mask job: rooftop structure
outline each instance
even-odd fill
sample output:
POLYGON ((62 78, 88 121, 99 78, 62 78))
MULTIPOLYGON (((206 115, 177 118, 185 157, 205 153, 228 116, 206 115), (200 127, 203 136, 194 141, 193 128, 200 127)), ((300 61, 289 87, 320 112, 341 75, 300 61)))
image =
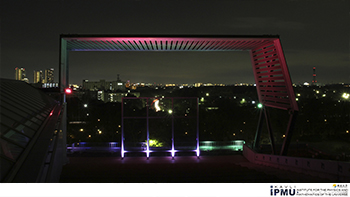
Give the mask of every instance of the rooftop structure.
POLYGON ((261 111, 260 118, 256 134, 255 147, 259 146, 263 120, 266 119, 267 126, 269 133, 273 155, 277 152, 275 148, 272 130, 268 117, 267 107, 276 108, 288 111, 290 117, 285 136, 285 141, 279 154, 286 155, 290 140, 298 108, 295 97, 291 80, 281 44, 279 36, 275 35, 245 36, 234 36, 230 35, 226 36, 206 36, 208 35, 190 36, 162 36, 146 35, 142 36, 120 35, 61 35, 60 40, 60 86, 62 94, 69 85, 68 68, 68 59, 69 51, 133 51, 231 51, 248 51, 250 54, 252 65, 259 101, 263 106, 261 111))
POLYGON ((0 151, 0 161, 1 165, 0 182, 57 182, 59 178, 62 166, 66 162, 65 119, 60 119, 63 117, 62 105, 36 88, 22 81, 14 80, 0 79, 0 100, 1 105, 0 112, 1 116, 0 151))

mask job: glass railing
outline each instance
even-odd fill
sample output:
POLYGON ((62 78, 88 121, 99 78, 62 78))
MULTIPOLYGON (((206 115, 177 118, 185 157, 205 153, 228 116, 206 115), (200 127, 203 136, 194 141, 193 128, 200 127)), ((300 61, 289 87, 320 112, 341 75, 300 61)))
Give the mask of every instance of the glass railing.
MULTIPOLYGON (((67 144, 67 153, 82 152, 120 152, 120 142, 75 142, 77 143, 67 144)), ((200 141, 200 145, 199 147, 201 151, 209 152, 212 151, 243 151, 243 146, 246 142, 243 140, 234 140, 232 141, 200 141)), ((136 142, 134 143, 125 143, 125 151, 136 152, 142 152, 147 150, 147 142, 136 142)), ((189 142, 180 142, 175 144, 175 149, 179 151, 187 151, 185 150, 191 151, 196 149, 196 144, 189 142)), ((150 149, 154 152, 171 151, 171 146, 156 147, 151 146, 150 149)))

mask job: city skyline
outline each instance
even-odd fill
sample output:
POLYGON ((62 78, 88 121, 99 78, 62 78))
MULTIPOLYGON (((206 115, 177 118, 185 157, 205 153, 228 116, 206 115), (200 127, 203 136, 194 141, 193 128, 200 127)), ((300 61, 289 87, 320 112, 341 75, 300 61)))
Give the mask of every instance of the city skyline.
MULTIPOLYGON (((124 80, 120 80, 126 84, 130 84, 138 86, 155 86, 153 85, 162 86, 184 86, 182 87, 188 86, 188 87, 192 86, 196 87, 205 86, 224 86, 228 85, 229 86, 233 85, 237 86, 248 86, 255 85, 255 80, 249 82, 243 81, 237 81, 230 83, 219 83, 204 81, 197 81, 189 83, 179 82, 175 83, 173 82, 161 83, 146 81, 133 81, 129 79, 124 80)), ((15 75, 14 80, 21 80, 30 83, 58 83, 58 80, 54 81, 52 75, 53 77, 53 69, 45 69, 44 72, 41 70, 34 70, 33 80, 30 80, 26 75, 25 68, 21 67, 21 68, 15 67, 15 75), (17 78, 19 71, 17 70, 24 70, 24 78, 20 79, 17 78), (50 79, 48 82, 45 79, 49 70, 51 70, 50 79), (38 82, 39 78, 42 79, 38 82), (40 72, 40 77, 39 75, 40 72)), ((340 84, 350 84, 348 83, 339 82, 323 83, 319 83, 316 76, 315 71, 315 67, 313 68, 314 73, 312 77, 312 81, 296 82, 292 83, 295 85, 319 85, 340 84)), ((75 85, 73 86, 79 85, 83 86, 84 82, 87 81, 99 82, 102 81, 119 81, 119 74, 117 74, 117 79, 112 77, 110 80, 93 78, 93 80, 89 79, 84 79, 80 82, 76 81, 76 83, 70 81, 70 85, 75 85)))
MULTIPOLYGON (((313 75, 313 67, 316 67, 317 81, 322 84, 343 82, 349 83, 348 35, 349 27, 345 20, 348 16, 346 1, 339 0, 330 4, 326 1, 286 1, 282 2, 276 1, 253 2, 249 1, 214 1, 193 1, 189 2, 173 1, 164 2, 150 1, 145 2, 139 1, 108 1, 101 3, 92 0, 88 3, 81 1, 68 2, 64 1, 41 1, 16 3, 10 2, 2 2, 1 11, 2 19, 2 37, 1 78, 13 78, 13 68, 22 66, 28 70, 40 70, 40 67, 52 67, 58 71, 59 49, 59 34, 117 34, 158 35, 274 35, 280 35, 283 48, 293 83, 311 82, 313 75), (130 10, 135 10, 135 15, 128 15, 130 10), (116 13, 113 7, 118 8, 116 13)), ((70 83, 81 84, 83 79, 96 80, 115 80, 117 73, 121 75, 123 80, 150 83, 215 83, 232 84, 241 82, 254 83, 254 77, 251 71, 251 64, 248 52, 97 52, 70 52, 70 83)), ((58 79, 57 71, 54 79, 58 79)), ((28 80, 33 81, 30 74, 28 80)))
MULTIPOLYGON (((139 86, 139 85, 144 86, 162 85, 165 86, 192 86, 196 87, 203 86, 220 86, 231 85, 248 86, 255 85, 255 81, 248 82, 244 81, 238 81, 230 83, 219 83, 203 81, 199 81, 188 83, 179 82, 175 83, 173 82, 161 83, 146 81, 133 81, 129 79, 125 80, 120 80, 126 84, 128 83, 139 86)), ((34 70, 34 76, 32 81, 27 77, 25 72, 25 68, 21 68, 15 67, 15 75, 14 79, 19 80, 25 81, 28 83, 54 83, 58 83, 58 81, 54 81, 53 78, 54 68, 43 70, 45 71, 43 74, 42 70, 34 70), (17 70, 24 70, 24 78, 18 79, 18 75, 20 71, 17 70), (48 70, 51 70, 50 77, 50 81, 46 82, 46 78, 48 70), (39 78, 42 79, 38 82, 39 78), (40 77, 38 76, 40 72, 40 77)), ((313 71, 312 81, 308 81, 293 83, 295 85, 319 85, 338 84, 342 83, 343 84, 349 84, 347 83, 339 82, 323 83, 319 83, 316 76, 315 71, 315 67, 313 67, 313 71)), ((88 79, 84 79, 80 82, 74 83, 75 82, 70 82, 71 85, 79 85, 83 86, 84 82, 87 81, 99 82, 102 81, 119 81, 119 74, 117 74, 117 79, 113 78, 113 77, 109 79, 111 80, 99 79, 96 78, 92 80, 88 79)))

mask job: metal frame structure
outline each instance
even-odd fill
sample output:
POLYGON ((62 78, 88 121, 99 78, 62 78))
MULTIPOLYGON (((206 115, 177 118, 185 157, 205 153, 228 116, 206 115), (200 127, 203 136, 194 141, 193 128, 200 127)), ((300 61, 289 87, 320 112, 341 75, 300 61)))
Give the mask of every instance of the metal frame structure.
POLYGON ((166 118, 166 117, 157 116, 155 117, 149 116, 149 111, 150 107, 149 102, 150 99, 156 100, 161 99, 171 99, 172 103, 172 108, 171 106, 172 114, 171 112, 172 127, 171 150, 166 151, 171 153, 171 157, 174 158, 175 154, 179 150, 175 150, 175 145, 174 124, 174 119, 179 118, 185 118, 187 119, 192 118, 196 118, 196 149, 192 151, 196 152, 197 157, 201 156, 200 155, 199 138, 199 99, 196 97, 158 97, 160 98, 154 97, 123 97, 122 99, 121 110, 121 119, 122 117, 121 125, 122 130, 121 137, 121 157, 124 158, 124 153, 129 152, 125 150, 124 137, 124 119, 146 119, 147 125, 146 127, 147 133, 146 141, 147 145, 147 150, 142 152, 146 152, 147 160, 150 156, 151 151, 152 152, 150 149, 149 138, 149 119, 166 118), (146 117, 132 117, 134 116, 128 117, 124 116, 124 100, 131 100, 134 99, 146 99, 146 117), (196 117, 192 117, 188 116, 185 117, 181 116, 174 116, 174 99, 195 99, 196 101, 196 117))
POLYGON ((267 107, 276 108, 287 111, 290 115, 289 122, 286 130, 284 143, 280 152, 281 155, 286 155, 291 138, 297 114, 299 110, 295 98, 293 87, 281 44, 279 35, 246 36, 235 36, 231 35, 211 36, 204 35, 194 36, 187 36, 171 35, 163 36, 147 35, 143 36, 137 35, 133 36, 129 35, 60 35, 60 81, 59 83, 62 94, 69 85, 68 80, 68 52, 71 51, 249 51, 251 59, 257 90, 259 101, 264 107, 261 112, 255 140, 254 147, 258 147, 260 142, 260 137, 263 119, 266 119, 272 147, 273 154, 276 153, 273 140, 272 129, 267 111, 267 107))

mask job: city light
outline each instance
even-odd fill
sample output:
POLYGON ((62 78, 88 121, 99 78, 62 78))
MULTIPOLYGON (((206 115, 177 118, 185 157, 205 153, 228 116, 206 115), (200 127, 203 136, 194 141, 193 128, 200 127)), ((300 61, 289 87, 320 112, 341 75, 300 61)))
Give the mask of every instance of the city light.
POLYGON ((343 93, 342 97, 345 99, 349 99, 350 95, 349 93, 343 93))
POLYGON ((175 152, 176 152, 173 148, 171 151, 171 156, 174 157, 175 156, 175 152))
POLYGON ((257 107, 261 109, 263 106, 260 102, 257 106, 257 107))
POLYGON ((84 131, 82 127, 80 130, 80 132, 83 132, 84 131))
POLYGON ((65 91, 66 94, 71 94, 72 93, 72 89, 68 88, 66 88, 65 91))
POLYGON ((89 106, 86 104, 84 104, 84 108, 87 108, 89 106))
POLYGON ((149 139, 149 146, 152 147, 162 147, 163 145, 163 143, 158 141, 159 140, 153 139, 149 139))
POLYGON ((161 111, 161 109, 159 105, 159 100, 157 99, 154 103, 154 105, 156 112, 161 111))
POLYGON ((170 108, 168 111, 169 114, 172 114, 173 112, 170 108))

